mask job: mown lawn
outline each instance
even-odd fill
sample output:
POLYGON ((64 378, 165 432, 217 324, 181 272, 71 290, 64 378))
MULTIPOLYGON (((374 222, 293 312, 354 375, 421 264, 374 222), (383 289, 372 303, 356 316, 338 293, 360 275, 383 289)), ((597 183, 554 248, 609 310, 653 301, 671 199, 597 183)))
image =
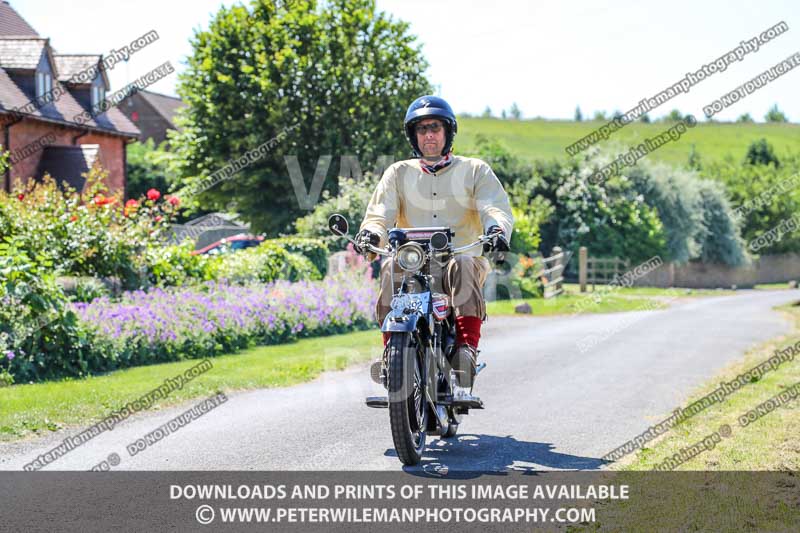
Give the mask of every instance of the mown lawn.
MULTIPOLYGON (((198 359, 126 369, 87 379, 17 385, 0 389, 0 440, 8 440, 69 426, 99 420, 162 384, 166 379, 175 377, 199 362, 198 359)), ((313 379, 325 370, 340 370, 351 364, 366 361, 376 356, 382 346, 380 334, 375 331, 362 331, 346 334, 301 340, 293 343, 252 348, 235 354, 210 358, 213 368, 172 393, 153 408, 167 407, 193 398, 208 396, 219 390, 227 391, 256 388, 288 386, 313 379)))

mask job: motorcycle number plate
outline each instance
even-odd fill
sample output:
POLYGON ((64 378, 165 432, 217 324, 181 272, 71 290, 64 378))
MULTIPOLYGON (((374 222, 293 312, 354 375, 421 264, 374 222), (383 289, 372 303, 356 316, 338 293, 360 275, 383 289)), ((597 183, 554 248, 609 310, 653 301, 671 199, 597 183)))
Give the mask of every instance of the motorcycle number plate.
POLYGON ((415 312, 424 313, 425 311, 424 307, 426 300, 422 294, 401 294, 395 296, 392 300, 390 308, 396 312, 401 312, 408 310, 415 312))

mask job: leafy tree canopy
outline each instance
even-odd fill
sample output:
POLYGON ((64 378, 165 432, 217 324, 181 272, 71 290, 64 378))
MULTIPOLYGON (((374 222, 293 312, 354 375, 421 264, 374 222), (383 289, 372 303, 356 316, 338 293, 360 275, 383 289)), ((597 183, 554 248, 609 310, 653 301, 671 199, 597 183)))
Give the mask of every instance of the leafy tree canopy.
POLYGON ((253 230, 274 233, 288 229, 293 220, 313 208, 322 189, 336 192, 336 174, 361 175, 360 165, 370 168, 383 154, 401 158, 409 152, 402 129, 402 120, 409 103, 432 89, 424 74, 428 66, 408 25, 377 11, 374 0, 301 0, 278 4, 270 0, 253 0, 249 6, 222 7, 211 22, 208 30, 195 33, 186 71, 181 76, 178 91, 187 105, 180 120, 183 130, 170 138, 173 149, 172 169, 183 187, 181 197, 187 207, 236 211, 252 224, 253 230), (207 188, 210 175, 236 160, 248 163, 231 176, 207 188), (242 159, 247 153, 278 137, 260 156, 242 159))

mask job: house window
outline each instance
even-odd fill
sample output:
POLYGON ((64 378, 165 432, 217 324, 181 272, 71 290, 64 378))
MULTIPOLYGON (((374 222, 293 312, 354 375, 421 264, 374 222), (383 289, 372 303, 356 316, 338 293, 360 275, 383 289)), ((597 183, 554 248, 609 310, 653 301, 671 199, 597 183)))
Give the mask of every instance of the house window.
POLYGON ((95 108, 99 107, 100 103, 105 100, 105 89, 103 86, 95 85, 92 88, 92 107, 95 108))
POLYGON ((49 72, 36 72, 36 95, 38 100, 43 104, 48 103, 52 101, 52 78, 49 72))

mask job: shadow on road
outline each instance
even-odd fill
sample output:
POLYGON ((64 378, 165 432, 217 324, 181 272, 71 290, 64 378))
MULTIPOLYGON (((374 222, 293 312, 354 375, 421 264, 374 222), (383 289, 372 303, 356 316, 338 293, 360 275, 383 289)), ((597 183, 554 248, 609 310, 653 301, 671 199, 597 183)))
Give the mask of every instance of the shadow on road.
MULTIPOLYGON (((521 472, 531 474, 547 469, 580 470, 597 470, 609 462, 602 459, 553 452, 554 444, 518 441, 511 436, 502 437, 494 435, 464 434, 448 440, 430 440, 427 446, 420 465, 413 467, 404 467, 404 471, 414 475, 468 479, 485 475, 502 475, 509 471, 521 472)), ((384 455, 397 457, 394 449, 388 449, 384 455)))

